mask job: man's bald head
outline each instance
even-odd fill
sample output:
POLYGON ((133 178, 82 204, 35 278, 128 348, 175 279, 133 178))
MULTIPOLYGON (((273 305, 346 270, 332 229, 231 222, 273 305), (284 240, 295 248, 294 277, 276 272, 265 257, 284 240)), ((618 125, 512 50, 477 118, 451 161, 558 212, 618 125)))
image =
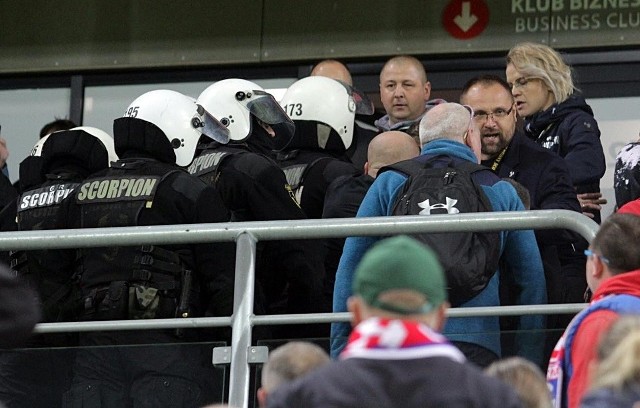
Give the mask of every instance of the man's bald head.
POLYGON ((465 131, 469 128, 470 120, 470 113, 466 108, 459 104, 455 103, 443 103, 435 106, 427 112, 421 121, 420 128, 420 138, 423 145, 433 140, 440 139, 448 139, 462 142, 465 131))
POLYGON ((351 75, 347 67, 339 61, 331 59, 327 59, 329 60, 324 60, 315 65, 311 72, 310 76, 322 76, 327 77, 344 82, 345 83, 352 86, 353 84, 351 75))
POLYGON ((422 83, 423 84, 427 82, 427 76, 426 71, 423 64, 416 58, 412 56, 406 55, 391 57, 384 65, 380 73, 380 81, 383 82, 383 76, 386 70, 388 70, 392 67, 401 67, 406 68, 410 67, 414 69, 422 83))
POLYGON ((420 148, 411 136, 401 131, 390 131, 379 134, 370 141, 368 148, 368 160, 365 166, 366 173, 375 178, 379 169, 385 166, 416 157, 420 154, 420 148))
POLYGON ((471 111, 464 106, 456 103, 443 103, 433 107, 425 114, 420 123, 420 139, 423 146, 427 143, 439 139, 447 139, 462 143, 471 148, 478 160, 480 159, 481 143, 479 133, 471 116, 471 111))

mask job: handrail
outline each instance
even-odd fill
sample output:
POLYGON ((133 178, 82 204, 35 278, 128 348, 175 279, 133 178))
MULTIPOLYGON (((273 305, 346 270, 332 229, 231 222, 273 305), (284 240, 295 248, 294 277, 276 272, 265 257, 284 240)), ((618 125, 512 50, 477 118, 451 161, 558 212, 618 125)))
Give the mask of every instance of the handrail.
MULTIPOLYGON (((305 239, 358 236, 381 236, 398 234, 535 229, 567 229, 577 232, 590 242, 598 230, 598 224, 581 214, 566 210, 538 210, 531 211, 425 216, 380 217, 347 219, 263 221, 235 223, 201 224, 187 224, 143 227, 123 227, 13 232, 0 232, 0 250, 23 250, 152 244, 160 245, 228 241, 237 241, 234 304, 234 313, 232 317, 212 318, 170 319, 98 322, 51 323, 37 324, 35 331, 41 333, 71 331, 148 329, 153 328, 232 326, 232 356, 230 374, 229 405, 248 408, 249 370, 247 352, 251 342, 252 325, 347 321, 350 314, 326 314, 263 316, 253 316, 255 243, 262 240, 305 239)), ((583 305, 538 305, 515 307, 453 309, 450 313, 451 317, 521 314, 543 314, 583 307, 583 305)))
POLYGON ((403 233, 485 231, 528 229, 570 229, 580 234, 588 241, 593 240, 599 224, 579 213, 567 210, 535 210, 533 211, 501 212, 482 213, 482 216, 471 214, 440 215, 427 217, 422 216, 369 217, 346 219, 258 221, 230 223, 202 224, 186 224, 134 227, 118 227, 9 232, 0 232, 0 250, 12 249, 17 250, 27 249, 32 250, 56 248, 83 248, 97 246, 120 246, 150 244, 181 244, 226 241, 233 241, 242 233, 248 231, 258 240, 309 239, 337 237, 393 235, 403 233))
MULTIPOLYGON (((99 331, 115 331, 149 329, 196 329, 201 328, 231 326, 232 322, 232 317, 198 317, 194 318, 179 318, 135 320, 89 321, 57 323, 39 323, 34 330, 35 333, 53 333, 99 331)), ((509 316, 555 314, 574 314, 580 311, 585 307, 587 303, 573 303, 569 304, 551 304, 539 305, 460 308, 449 308, 446 313, 449 318, 488 316, 509 316)), ((251 315, 249 319, 251 326, 268 325, 349 322, 352 314, 348 312, 341 313, 320 313, 269 315, 251 315)))

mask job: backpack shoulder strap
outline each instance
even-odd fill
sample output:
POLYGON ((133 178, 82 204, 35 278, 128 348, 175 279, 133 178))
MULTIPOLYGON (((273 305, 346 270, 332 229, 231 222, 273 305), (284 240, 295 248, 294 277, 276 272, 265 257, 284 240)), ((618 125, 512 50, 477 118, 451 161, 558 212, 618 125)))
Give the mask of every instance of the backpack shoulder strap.
POLYGON ((420 170, 433 167, 433 163, 440 158, 444 158, 449 160, 447 164, 448 167, 454 167, 450 157, 443 155, 439 155, 437 156, 429 157, 419 156, 415 158, 402 161, 382 167, 378 172, 379 173, 389 170, 395 170, 409 176, 417 174, 420 170))
POLYGON ((488 168, 477 163, 472 162, 465 160, 455 164, 455 167, 460 168, 470 174, 474 173, 479 171, 488 170, 488 168))

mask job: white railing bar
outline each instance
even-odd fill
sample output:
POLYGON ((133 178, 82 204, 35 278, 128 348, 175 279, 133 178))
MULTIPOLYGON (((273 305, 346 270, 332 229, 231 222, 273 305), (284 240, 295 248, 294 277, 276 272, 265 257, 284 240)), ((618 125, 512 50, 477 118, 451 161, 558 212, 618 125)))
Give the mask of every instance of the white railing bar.
POLYGON ((123 227, 50 230, 10 232, 0 232, 0 250, 29 250, 63 248, 80 248, 100 246, 121 246, 151 244, 177 244, 228 241, 234 241, 242 232, 249 231, 257 241, 268 240, 305 239, 357 236, 378 236, 405 233, 483 231, 531 229, 569 229, 578 233, 591 242, 599 226, 594 221, 579 213, 566 210, 536 210, 534 211, 498 212, 448 215, 375 217, 344 219, 259 221, 226 223, 123 227))

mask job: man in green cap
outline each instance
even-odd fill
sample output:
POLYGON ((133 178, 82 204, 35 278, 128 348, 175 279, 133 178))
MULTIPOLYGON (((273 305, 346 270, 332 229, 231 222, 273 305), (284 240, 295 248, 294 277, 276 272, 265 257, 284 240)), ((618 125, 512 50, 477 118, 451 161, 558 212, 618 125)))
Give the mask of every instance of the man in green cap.
POLYGON ((474 366, 465 362, 465 357, 439 333, 444 325, 448 306, 445 276, 435 253, 419 242, 405 235, 381 240, 365 254, 356 270, 353 285, 353 296, 349 298, 348 307, 352 315, 353 331, 339 361, 328 364, 297 380, 278 388, 268 399, 268 408, 303 406, 308 407, 403 407, 407 408, 428 406, 447 407, 521 407, 520 402, 511 388, 497 380, 486 376, 474 366))

